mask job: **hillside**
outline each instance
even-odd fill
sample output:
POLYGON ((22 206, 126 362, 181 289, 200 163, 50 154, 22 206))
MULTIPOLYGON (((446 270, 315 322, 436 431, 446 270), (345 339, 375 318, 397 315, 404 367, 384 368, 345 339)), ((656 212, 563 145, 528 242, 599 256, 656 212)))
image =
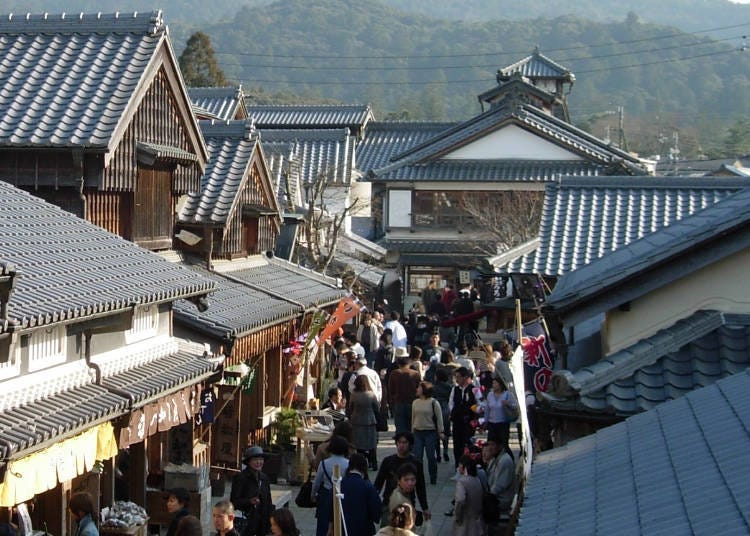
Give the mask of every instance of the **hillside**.
POLYGON ((604 24, 571 17, 527 21, 451 22, 402 13, 382 4, 340 0, 283 0, 262 8, 244 8, 232 21, 203 27, 212 39, 220 63, 229 77, 242 82, 247 89, 262 88, 264 93, 281 91, 309 98, 337 99, 343 102, 372 102, 378 117, 406 112, 408 118, 461 119, 478 112, 477 94, 494 87, 496 70, 524 57, 538 44, 544 53, 572 70, 578 78, 569 100, 575 120, 593 125, 592 116, 606 115, 622 104, 631 129, 641 121, 653 139, 639 135, 631 141, 630 147, 649 152, 661 143, 656 137, 671 137, 676 129, 683 132, 683 154, 710 150, 722 124, 750 111, 750 57, 735 50, 742 42, 741 34, 750 24, 726 32, 720 41, 683 33, 673 28, 639 22, 635 17, 604 24), (708 136, 691 140, 691 129, 708 136))

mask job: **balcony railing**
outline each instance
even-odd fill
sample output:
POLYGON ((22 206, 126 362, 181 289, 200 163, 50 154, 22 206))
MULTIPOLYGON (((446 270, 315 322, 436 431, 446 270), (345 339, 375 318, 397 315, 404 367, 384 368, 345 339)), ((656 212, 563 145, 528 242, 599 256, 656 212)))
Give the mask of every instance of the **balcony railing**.
POLYGON ((412 213, 411 222, 413 228, 432 228, 430 229, 440 228, 462 230, 468 229, 476 227, 476 221, 474 217, 470 215, 458 213, 443 212, 441 213, 430 213, 418 214, 412 213))

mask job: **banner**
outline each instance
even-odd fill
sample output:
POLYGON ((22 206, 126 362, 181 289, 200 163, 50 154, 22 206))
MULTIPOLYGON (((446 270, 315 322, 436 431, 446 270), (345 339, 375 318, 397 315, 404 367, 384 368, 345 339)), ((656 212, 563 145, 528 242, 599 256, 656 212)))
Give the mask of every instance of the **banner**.
POLYGON ((358 299, 350 295, 341 299, 334 313, 329 318, 319 338, 321 341, 325 341, 329 337, 349 320, 359 313, 361 307, 358 299))
POLYGON ((512 357, 510 365, 511 372, 513 376, 513 383, 514 393, 519 404, 520 413, 519 418, 522 430, 522 439, 521 452, 524 462, 524 472, 527 479, 531 469, 533 453, 533 442, 532 431, 530 427, 526 402, 526 390, 524 386, 525 370, 526 366, 524 356, 525 353, 523 347, 519 345, 516 349, 512 357))
POLYGON ((552 353, 548 337, 541 320, 537 320, 523 326, 523 332, 521 343, 523 350, 523 356, 525 375, 525 384, 526 390, 532 393, 547 391, 552 374, 553 364, 552 353))

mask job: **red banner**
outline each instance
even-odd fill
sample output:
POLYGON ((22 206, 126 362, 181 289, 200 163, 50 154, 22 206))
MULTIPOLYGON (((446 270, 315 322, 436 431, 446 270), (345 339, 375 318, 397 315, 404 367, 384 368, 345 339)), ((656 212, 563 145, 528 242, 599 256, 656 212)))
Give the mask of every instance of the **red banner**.
POLYGON ((340 300, 335 312, 330 316, 322 332, 319 337, 320 341, 324 341, 334 333, 339 328, 356 315, 360 310, 359 301, 352 296, 346 296, 340 300))

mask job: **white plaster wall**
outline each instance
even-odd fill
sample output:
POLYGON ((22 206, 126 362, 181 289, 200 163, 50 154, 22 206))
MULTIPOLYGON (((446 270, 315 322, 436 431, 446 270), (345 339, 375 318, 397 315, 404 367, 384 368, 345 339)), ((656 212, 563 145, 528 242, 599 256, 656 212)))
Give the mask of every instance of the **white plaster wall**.
POLYGON ((711 309, 727 313, 750 314, 750 287, 747 283, 748 266, 750 266, 750 250, 746 250, 720 261, 632 302, 630 311, 613 310, 608 312, 603 338, 606 355, 618 351, 673 324, 678 320, 689 316, 699 310, 711 309))
POLYGON ((356 181, 352 183, 350 196, 352 200, 357 200, 358 209, 352 213, 352 216, 363 217, 371 217, 371 182, 362 182, 356 181))
POLYGON ((539 137, 515 125, 508 125, 446 155, 442 158, 449 159, 508 159, 531 160, 555 160, 578 161, 583 159, 581 157, 561 147, 539 137))
POLYGON ((387 226, 392 228, 395 227, 410 227, 411 223, 411 190, 389 190, 388 195, 388 217, 387 226))

